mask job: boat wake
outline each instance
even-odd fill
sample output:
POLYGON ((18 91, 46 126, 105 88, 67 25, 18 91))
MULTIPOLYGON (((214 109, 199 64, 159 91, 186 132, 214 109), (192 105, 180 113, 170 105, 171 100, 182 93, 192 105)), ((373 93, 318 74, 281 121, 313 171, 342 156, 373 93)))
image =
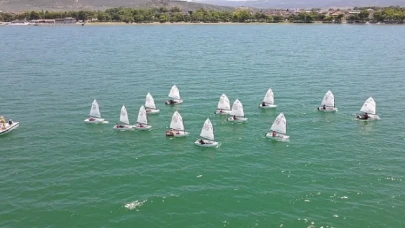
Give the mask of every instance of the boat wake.
POLYGON ((136 209, 136 208, 141 206, 146 202, 148 201, 146 200, 141 201, 135 200, 137 201, 134 201, 130 203, 125 204, 125 208, 129 209, 130 210, 136 209))

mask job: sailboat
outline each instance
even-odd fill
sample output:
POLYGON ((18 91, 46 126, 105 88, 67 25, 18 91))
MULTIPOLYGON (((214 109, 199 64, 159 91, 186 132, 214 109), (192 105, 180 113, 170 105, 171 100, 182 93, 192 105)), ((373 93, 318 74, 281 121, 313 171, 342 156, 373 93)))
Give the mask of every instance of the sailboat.
POLYGON ((125 106, 123 105, 120 112, 120 123, 116 124, 113 128, 113 129, 123 131, 133 130, 134 126, 132 125, 130 125, 129 120, 128 114, 125 106))
POLYGON ((321 103, 321 106, 319 107, 318 108, 319 111, 326 112, 334 112, 338 110, 335 106, 335 99, 333 94, 330 90, 328 91, 327 91, 321 103))
POLYGON ((184 137, 188 135, 189 133, 185 131, 184 126, 183 120, 180 114, 176 111, 175 111, 172 117, 170 125, 170 130, 166 131, 166 136, 179 137, 184 137))
POLYGON ((261 108, 275 108, 278 106, 274 104, 274 94, 271 88, 269 88, 265 95, 265 98, 264 96, 262 103, 258 106, 261 108))
POLYGON ((2 115, 0 118, 0 135, 4 135, 10 132, 19 127, 19 122, 15 122, 10 119, 7 123, 2 115))
POLYGON ((219 100, 216 112, 214 113, 217 114, 229 114, 231 112, 230 103, 229 99, 228 98, 225 94, 222 94, 219 100))
POLYGON ((203 147, 214 147, 218 146, 219 143, 215 141, 214 140, 214 133, 213 126, 209 118, 208 117, 204 124, 202 129, 200 135, 201 138, 195 141, 195 145, 203 147))
POLYGON ((372 97, 369 97, 365 102, 361 108, 360 111, 362 113, 357 115, 357 119, 365 121, 370 120, 379 120, 380 118, 376 113, 376 103, 372 97))
POLYGON ((141 130, 147 130, 151 129, 152 126, 148 125, 147 118, 147 113, 144 106, 142 105, 140 108, 138 115, 137 122, 137 124, 135 126, 136 129, 141 130))
POLYGON ((92 104, 89 116, 91 116, 83 121, 86 123, 96 124, 103 123, 107 123, 109 122, 104 120, 106 119, 101 118, 100 110, 99 109, 99 105, 95 99, 92 104))
POLYGON ((238 122, 244 122, 248 120, 246 119, 249 119, 244 117, 244 112, 242 103, 237 99, 236 99, 232 106, 232 111, 231 109, 230 115, 233 115, 227 119, 229 120, 227 121, 238 122))
POLYGON ((168 100, 164 103, 167 105, 172 104, 170 105, 179 104, 183 103, 183 101, 180 96, 179 90, 176 85, 173 85, 170 91, 168 97, 169 95, 170 100, 168 100))
POLYGON ((160 111, 158 108, 157 110, 154 99, 150 93, 149 92, 146 96, 145 105, 146 113, 148 114, 152 114, 159 113, 160 111))
POLYGON ((287 141, 289 138, 290 137, 286 135, 287 131, 287 122, 285 117, 283 113, 280 113, 276 118, 272 125, 270 129, 272 132, 267 133, 265 137, 270 138, 279 141, 287 141))

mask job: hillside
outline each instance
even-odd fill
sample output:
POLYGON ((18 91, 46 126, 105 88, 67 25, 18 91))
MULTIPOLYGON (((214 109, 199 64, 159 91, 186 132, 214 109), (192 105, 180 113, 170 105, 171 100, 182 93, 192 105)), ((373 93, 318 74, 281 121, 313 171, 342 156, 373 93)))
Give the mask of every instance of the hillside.
POLYGON ((231 7, 206 4, 201 3, 180 1, 162 0, 0 0, 0 11, 14 11, 37 10, 103 10, 108 8, 119 7, 145 8, 165 6, 166 7, 171 7, 176 6, 184 10, 194 10, 202 8, 210 9, 215 10, 222 10, 227 11, 232 9, 231 7))
POLYGON ((259 8, 307 8, 322 8, 341 7, 339 8, 362 6, 395 6, 393 5, 405 6, 405 0, 342 0, 244 0, 202 0, 198 2, 220 5, 236 7, 245 6, 259 8))

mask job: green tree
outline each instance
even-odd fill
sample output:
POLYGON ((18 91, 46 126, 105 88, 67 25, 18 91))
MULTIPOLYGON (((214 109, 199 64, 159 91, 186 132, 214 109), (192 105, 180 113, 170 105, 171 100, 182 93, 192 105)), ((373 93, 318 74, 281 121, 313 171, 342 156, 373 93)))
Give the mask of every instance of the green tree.
POLYGON ((160 14, 159 18, 159 22, 162 23, 164 23, 168 21, 168 18, 166 14, 160 14))
POLYGON ((362 10, 359 14, 359 16, 358 14, 360 20, 363 21, 367 20, 369 16, 369 14, 370 14, 368 10, 362 10))
POLYGON ((41 19, 41 16, 39 12, 35 11, 31 11, 29 15, 29 20, 34 20, 41 19))

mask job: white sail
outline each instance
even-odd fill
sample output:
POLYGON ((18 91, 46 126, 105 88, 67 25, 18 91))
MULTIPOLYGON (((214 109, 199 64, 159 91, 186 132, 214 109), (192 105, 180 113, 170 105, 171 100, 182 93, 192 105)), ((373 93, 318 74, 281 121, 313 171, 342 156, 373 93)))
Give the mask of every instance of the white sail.
POLYGON ((330 107, 334 107, 335 103, 335 101, 333 93, 329 90, 330 91, 327 91, 321 103, 321 106, 326 105, 324 106, 330 107))
POLYGON ((99 106, 96 100, 94 100, 92 104, 91 111, 90 109, 90 113, 89 115, 93 117, 100 118, 101 116, 99 108, 99 106))
POLYGON ((244 112, 242 103, 237 99, 236 99, 232 106, 232 109, 230 115, 234 115, 240 117, 244 117, 244 112))
POLYGON ((201 137, 206 139, 211 140, 212 140, 213 142, 214 138, 213 126, 209 118, 208 117, 204 124, 200 134, 201 137))
POLYGON ((156 109, 156 107, 154 99, 150 93, 149 92, 146 96, 145 107, 148 108, 152 109, 156 109))
POLYGON ((139 110, 137 121, 137 123, 139 123, 147 125, 147 117, 145 107, 142 105, 139 110))
POLYGON ((361 108, 360 111, 365 113, 372 114, 376 114, 376 104, 372 97, 369 97, 365 102, 361 108))
POLYGON ((285 117, 283 113, 280 113, 275 120, 272 125, 270 129, 271 130, 281 134, 286 134, 287 126, 287 122, 285 117))
POLYGON ((170 124, 170 128, 175 130, 184 131, 184 127, 183 120, 180 114, 176 111, 175 112, 172 117, 171 123, 170 124))
POLYGON ((180 98, 179 90, 176 85, 173 85, 173 86, 170 91, 168 96, 171 98, 179 100, 180 98))
POLYGON ((265 102, 267 104, 274 104, 274 94, 271 88, 266 92, 264 99, 263 98, 263 102, 265 102))
POLYGON ((230 102, 228 98, 225 94, 222 94, 219 100, 218 105, 218 109, 226 110, 230 110, 230 102))
POLYGON ((123 105, 121 109, 120 116, 120 122, 125 123, 123 124, 128 124, 129 126, 129 120, 127 111, 125 106, 123 105))

